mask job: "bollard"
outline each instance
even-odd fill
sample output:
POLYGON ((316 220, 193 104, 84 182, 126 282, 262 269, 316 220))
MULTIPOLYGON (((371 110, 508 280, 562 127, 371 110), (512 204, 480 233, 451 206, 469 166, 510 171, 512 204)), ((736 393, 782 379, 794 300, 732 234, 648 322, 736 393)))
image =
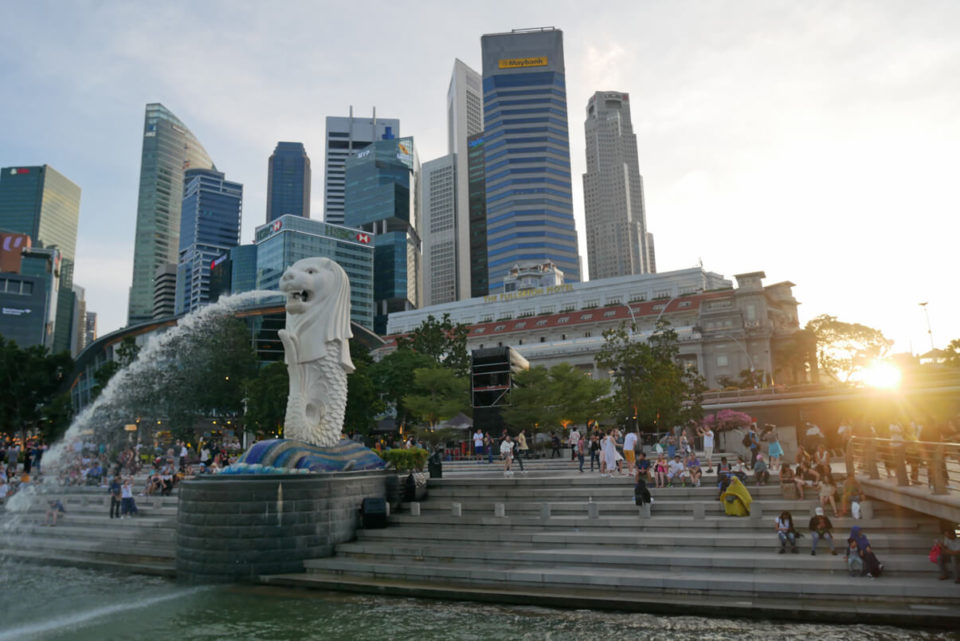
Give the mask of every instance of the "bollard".
POLYGON ((940 443, 934 446, 933 451, 932 463, 928 473, 931 477, 931 481, 933 488, 933 494, 938 495, 947 494, 946 478, 947 478, 945 459, 945 448, 944 444, 940 443))
POLYGON ((872 480, 879 480, 879 473, 877 465, 876 448, 876 443, 875 439, 868 439, 866 442, 866 450, 864 454, 864 465, 869 478, 872 480))
POLYGON ((410 512, 412 516, 421 516, 421 506, 419 502, 414 502, 410 504, 410 512))
POLYGON ((701 520, 705 519, 705 504, 701 502, 693 503, 693 520, 701 520))
POLYGON ((545 503, 541 505, 540 515, 541 519, 545 520, 551 518, 551 508, 549 503, 545 503))
POLYGON ((901 487, 909 486, 909 482, 905 462, 905 449, 904 444, 900 443, 893 447, 892 450, 893 461, 895 468, 895 475, 897 479, 897 485, 901 487))
POLYGON ((871 501, 865 501, 860 502, 861 508, 861 518, 866 520, 867 519, 872 519, 874 516, 874 507, 871 501))
POLYGON ((462 517, 462 505, 459 503, 451 503, 451 515, 454 517, 462 517))
POLYGON ((495 512, 494 516, 497 518, 505 518, 505 504, 501 503, 495 503, 494 508, 495 506, 495 512))
POLYGON ((639 507, 639 516, 642 518, 651 518, 651 503, 645 503, 639 507))
POLYGON ((593 519, 597 519, 599 516, 599 504, 591 502, 588 503, 588 518, 593 519))

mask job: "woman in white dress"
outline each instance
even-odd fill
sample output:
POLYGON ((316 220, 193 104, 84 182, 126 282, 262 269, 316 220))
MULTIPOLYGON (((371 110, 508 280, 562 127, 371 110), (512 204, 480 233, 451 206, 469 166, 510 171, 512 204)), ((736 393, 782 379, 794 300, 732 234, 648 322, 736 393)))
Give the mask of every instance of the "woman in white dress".
POLYGON ((611 476, 616 468, 616 458, 617 454, 616 445, 616 441, 612 430, 606 434, 604 439, 602 448, 606 470, 604 475, 611 476))

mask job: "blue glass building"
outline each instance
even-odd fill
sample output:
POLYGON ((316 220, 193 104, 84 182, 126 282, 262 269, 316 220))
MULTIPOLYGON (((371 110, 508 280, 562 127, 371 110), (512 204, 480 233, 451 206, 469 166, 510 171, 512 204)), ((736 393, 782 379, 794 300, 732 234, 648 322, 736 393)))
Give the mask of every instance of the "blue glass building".
POLYGON ((210 169, 188 169, 184 175, 184 191, 181 212, 179 259, 177 270, 177 277, 175 311, 177 315, 190 312, 210 301, 210 277, 211 263, 231 248, 239 245, 243 190, 242 184, 225 180, 223 173, 210 169))
POLYGON ((422 304, 422 279, 420 226, 419 163, 411 137, 377 141, 348 159, 345 174, 345 200, 344 217, 346 226, 360 229, 376 236, 374 268, 374 300, 376 308, 373 329, 377 334, 385 334, 388 313, 419 308, 422 304))
POLYGON ((267 207, 267 219, 268 223, 286 214, 298 215, 306 218, 310 218, 311 164, 302 142, 278 142, 276 147, 268 162, 267 207))
POLYGON ((581 278, 577 234, 573 214, 570 159, 562 32, 551 27, 484 35, 482 41, 484 107, 484 151, 489 291, 502 291, 504 277, 515 264, 552 261, 564 272, 567 282, 579 282, 581 278))
MULTIPOLYGON (((278 290, 279 281, 285 269, 300 259, 312 257, 327 257, 338 263, 346 271, 351 287, 351 320, 369 329, 374 327, 374 236, 363 231, 286 214, 275 221, 258 227, 255 234, 256 252, 256 290, 278 290)), ((233 293, 245 291, 234 285, 233 293)), ((281 304, 282 300, 278 295, 277 302, 281 304)))

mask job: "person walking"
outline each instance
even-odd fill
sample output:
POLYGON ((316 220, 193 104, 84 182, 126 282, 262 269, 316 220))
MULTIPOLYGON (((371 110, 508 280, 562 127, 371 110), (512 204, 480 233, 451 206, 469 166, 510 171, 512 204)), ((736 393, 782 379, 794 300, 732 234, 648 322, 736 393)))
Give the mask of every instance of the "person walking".
POLYGON ((525 430, 521 429, 515 442, 515 457, 520 467, 521 473, 525 475, 523 460, 527 455, 529 447, 526 439, 525 430))
POLYGON ((579 470, 582 474, 584 471, 585 449, 586 445, 585 437, 581 434, 576 445, 576 452, 579 464, 579 470))
POLYGON ((616 442, 612 429, 605 437, 602 446, 604 466, 602 470, 602 476, 611 476, 616 468, 616 442))
POLYGON ((576 427, 572 427, 568 440, 568 444, 571 450, 571 461, 576 460, 577 454, 577 445, 580 439, 580 434, 576 427))
POLYGON ((504 467, 504 476, 512 476, 513 474, 511 467, 513 458, 513 450, 514 446, 511 438, 508 433, 500 444, 500 453, 504 467))
POLYGON ((551 459, 561 456, 560 452, 561 442, 559 436, 555 432, 551 432, 551 444, 552 450, 551 455, 551 459))

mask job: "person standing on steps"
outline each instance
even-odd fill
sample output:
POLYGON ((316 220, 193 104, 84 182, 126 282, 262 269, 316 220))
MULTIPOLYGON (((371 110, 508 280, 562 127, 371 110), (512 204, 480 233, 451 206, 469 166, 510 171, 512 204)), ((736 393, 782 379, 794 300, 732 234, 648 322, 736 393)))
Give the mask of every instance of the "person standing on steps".
POLYGON ((512 476, 512 468, 511 470, 513 455, 513 442, 508 433, 500 444, 500 453, 504 466, 504 476, 512 476))
POLYGON ((521 473, 525 475, 523 460, 527 455, 529 447, 526 440, 525 430, 521 429, 515 442, 515 457, 520 466, 521 473))
POLYGON ((751 461, 750 462, 750 469, 752 470, 756 462, 756 458, 760 451, 760 446, 756 423, 754 422, 748 427, 747 437, 749 440, 748 446, 750 450, 751 461))
POLYGON ((119 518, 121 515, 120 511, 121 501, 121 484, 118 476, 114 476, 109 484, 110 502, 110 519, 119 518))
POLYGON ((705 425, 702 427, 698 427, 697 433, 703 438, 704 461, 708 467, 708 473, 713 473, 712 462, 712 458, 714 447, 714 432, 709 426, 705 425))
POLYGON ((940 571, 939 576, 939 580, 945 580, 949 578, 948 567, 952 563, 955 584, 960 584, 960 539, 957 538, 955 529, 951 526, 944 534, 942 539, 938 541, 940 548, 940 554, 937 560, 938 566, 940 571))
POLYGON ((624 438, 623 451, 624 457, 627 463, 628 472, 631 476, 635 476, 637 435, 634 431, 629 431, 624 438))
POLYGON ((582 473, 584 472, 584 466, 586 443, 585 436, 580 434, 578 441, 576 445, 576 451, 579 464, 579 472, 582 473))
POLYGON ((483 453, 483 446, 484 438, 483 433, 478 426, 477 431, 473 434, 474 449, 474 453, 478 458, 482 457, 483 453))
POLYGON ((616 446, 616 442, 613 429, 606 434, 602 446, 604 466, 602 470, 605 476, 612 476, 616 468, 616 459, 617 453, 616 446))
POLYGON ((551 459, 561 456, 560 452, 561 442, 559 436, 555 432, 551 432, 551 444, 552 450, 551 455, 551 459))
POLYGON ((576 427, 572 427, 568 440, 568 444, 571 450, 571 461, 576 460, 577 454, 577 445, 580 439, 580 434, 576 427))
POLYGON ((591 437, 589 448, 590 460, 590 472, 593 472, 594 462, 596 462, 598 471, 602 471, 602 467, 600 457, 601 446, 600 441, 600 436, 595 432, 591 437))
POLYGON ((811 555, 815 557, 819 539, 828 539, 830 543, 831 555, 837 555, 832 534, 832 524, 827 516, 825 516, 823 507, 817 507, 815 511, 815 516, 812 517, 809 523, 809 529, 811 533, 812 543, 811 555))

